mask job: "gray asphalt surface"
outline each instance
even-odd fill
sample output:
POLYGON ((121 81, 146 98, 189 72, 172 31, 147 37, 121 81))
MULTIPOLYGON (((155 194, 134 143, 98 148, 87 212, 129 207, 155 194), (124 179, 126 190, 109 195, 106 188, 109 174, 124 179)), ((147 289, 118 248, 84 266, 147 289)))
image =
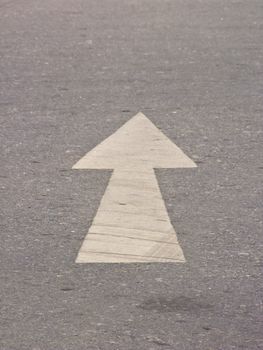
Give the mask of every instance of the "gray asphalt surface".
POLYGON ((0 1, 0 70, 1 148, 0 187, 1 193, 0 350, 226 350, 239 349, 250 350, 263 349, 262 282, 262 201, 263 158, 262 154, 263 108, 263 2, 259 0, 44 0, 0 1), (159 184, 171 219, 187 260, 186 264, 82 264, 73 263, 99 205, 110 176, 110 171, 79 171, 70 169, 83 155, 108 136, 140 110, 189 156, 198 164, 198 169, 156 170, 159 184))

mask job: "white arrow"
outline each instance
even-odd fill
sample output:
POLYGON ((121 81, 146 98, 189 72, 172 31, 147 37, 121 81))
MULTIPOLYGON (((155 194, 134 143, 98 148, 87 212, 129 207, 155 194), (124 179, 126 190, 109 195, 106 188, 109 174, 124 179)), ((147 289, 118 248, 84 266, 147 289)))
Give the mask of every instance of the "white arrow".
POLYGON ((88 153, 73 166, 74 169, 114 169, 113 173, 96 215, 76 259, 76 263, 106 263, 157 262, 185 262, 184 256, 169 218, 154 172, 154 168, 189 168, 196 167, 195 163, 189 158, 142 114, 138 113, 112 135, 88 153))

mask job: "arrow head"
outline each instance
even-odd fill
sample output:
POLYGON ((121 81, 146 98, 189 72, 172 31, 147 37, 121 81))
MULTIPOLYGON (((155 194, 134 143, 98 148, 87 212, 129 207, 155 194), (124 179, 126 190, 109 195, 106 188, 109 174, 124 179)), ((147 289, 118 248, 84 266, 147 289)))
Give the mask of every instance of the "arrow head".
POLYGON ((72 167, 75 169, 105 169, 158 168, 193 168, 197 165, 178 147, 170 140, 142 113, 138 113, 109 137, 89 152, 72 167))

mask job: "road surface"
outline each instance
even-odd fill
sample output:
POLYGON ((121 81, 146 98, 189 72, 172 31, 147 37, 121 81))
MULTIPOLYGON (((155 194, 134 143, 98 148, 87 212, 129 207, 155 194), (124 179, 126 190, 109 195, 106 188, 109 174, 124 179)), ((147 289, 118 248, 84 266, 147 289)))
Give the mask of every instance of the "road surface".
POLYGON ((0 343, 0 350, 228 350, 238 349, 251 350, 263 349, 262 282, 262 254, 263 104, 263 4, 261 0, 30 0, 0 0, 0 76, 1 150, 0 185, 1 196, 0 343), (111 169, 71 169, 83 156, 106 139, 140 111, 198 166, 193 169, 155 169, 155 174, 166 209, 185 258, 185 262, 171 263, 76 263, 76 258, 100 205, 112 173, 111 169))

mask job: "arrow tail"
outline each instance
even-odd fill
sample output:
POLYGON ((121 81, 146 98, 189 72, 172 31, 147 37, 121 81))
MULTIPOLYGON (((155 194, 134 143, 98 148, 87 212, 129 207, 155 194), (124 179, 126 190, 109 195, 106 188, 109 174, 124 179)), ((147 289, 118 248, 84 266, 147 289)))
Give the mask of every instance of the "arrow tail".
POLYGON ((116 169, 113 173, 96 215, 85 239, 81 247, 76 260, 77 263, 109 263, 156 262, 185 262, 182 250, 177 240, 176 234, 171 223, 160 191, 156 177, 153 169, 146 169, 133 171, 116 169))

